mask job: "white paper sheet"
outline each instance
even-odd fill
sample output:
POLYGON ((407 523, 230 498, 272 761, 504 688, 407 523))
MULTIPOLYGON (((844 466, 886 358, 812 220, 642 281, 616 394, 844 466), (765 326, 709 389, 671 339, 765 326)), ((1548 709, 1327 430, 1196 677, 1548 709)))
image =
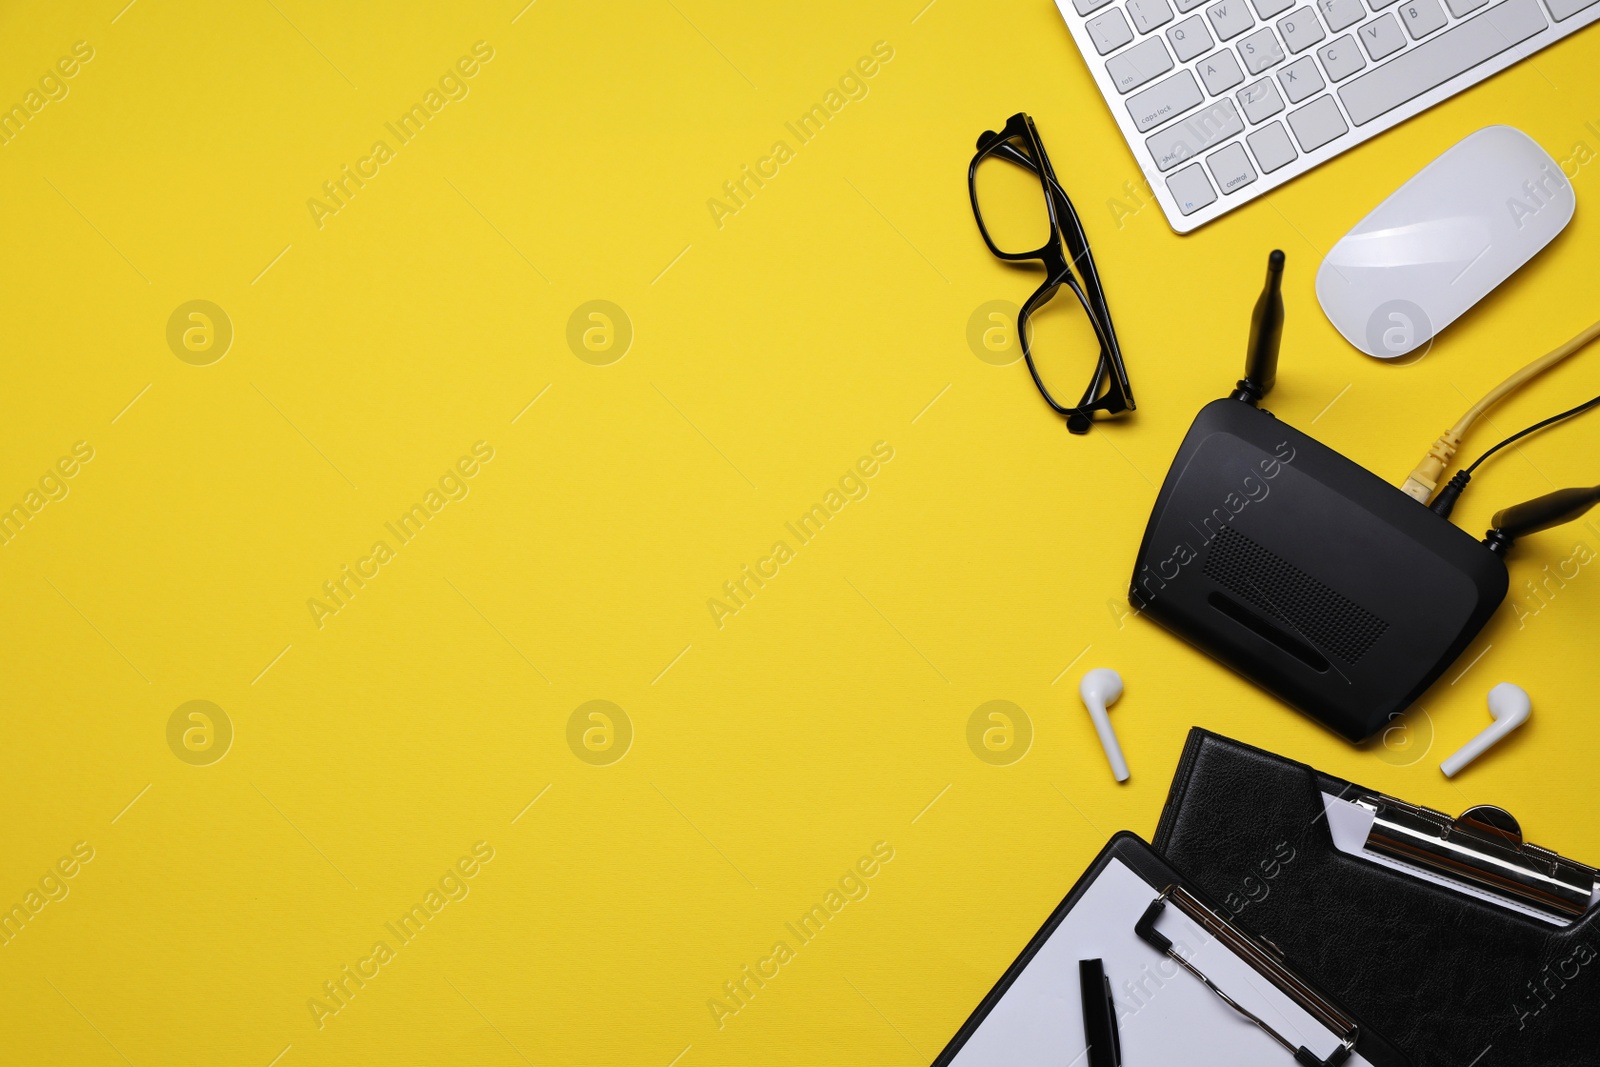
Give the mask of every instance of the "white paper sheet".
MULTIPOLYGON (((1293 1067, 1293 1056, 1171 960, 1135 936, 1134 927, 1158 892, 1120 861, 1112 860, 955 1057, 952 1067, 1085 1067, 1087 1060, 1078 975, 1079 959, 1101 957, 1116 1000, 1124 1067, 1293 1067)), ((1224 946, 1213 940, 1171 905, 1156 926, 1182 954, 1223 989, 1286 1036, 1324 1057, 1339 1044, 1336 1038, 1224 946)), ((1371 1067, 1357 1054, 1347 1062, 1355 1067, 1371 1067)))

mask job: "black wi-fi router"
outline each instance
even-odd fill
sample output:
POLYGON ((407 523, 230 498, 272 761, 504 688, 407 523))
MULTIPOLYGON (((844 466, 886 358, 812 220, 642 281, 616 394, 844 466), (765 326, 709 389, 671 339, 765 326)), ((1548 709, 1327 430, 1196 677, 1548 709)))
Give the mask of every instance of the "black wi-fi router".
POLYGON ((1284 256, 1275 250, 1269 258, 1267 282, 1252 319, 1246 374, 1233 394, 1203 407, 1183 440, 1155 503, 1135 564, 1129 597, 1136 608, 1201 650, 1353 742, 1364 741, 1401 713, 1464 651, 1506 596, 1509 575, 1499 554, 1376 475, 1256 406, 1274 385, 1283 314, 1280 292, 1284 256))

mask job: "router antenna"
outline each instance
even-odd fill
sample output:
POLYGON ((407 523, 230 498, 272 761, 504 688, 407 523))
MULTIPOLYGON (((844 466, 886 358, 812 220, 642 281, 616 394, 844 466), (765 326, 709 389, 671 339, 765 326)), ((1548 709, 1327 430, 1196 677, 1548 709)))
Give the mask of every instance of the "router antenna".
POLYGON ((1265 285, 1253 311, 1247 350, 1244 379, 1239 380, 1231 398, 1255 405, 1267 395, 1274 386, 1284 317, 1281 287, 1285 255, 1280 249, 1269 254, 1265 285))
POLYGON ((1572 488, 1559 490, 1498 512, 1492 517, 1493 526, 1483 543, 1498 555, 1503 555, 1514 541, 1524 535, 1566 523, 1579 517, 1600 502, 1600 485, 1589 488, 1572 488))

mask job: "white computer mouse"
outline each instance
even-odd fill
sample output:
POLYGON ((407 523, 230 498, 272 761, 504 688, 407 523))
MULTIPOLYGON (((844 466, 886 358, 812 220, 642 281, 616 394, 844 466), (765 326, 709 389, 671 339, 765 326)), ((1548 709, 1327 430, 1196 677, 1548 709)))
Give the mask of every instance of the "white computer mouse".
POLYGON ((1558 163, 1524 132, 1499 124, 1476 131, 1441 154, 1364 217, 1324 256, 1314 284, 1322 309, 1339 332, 1360 351, 1379 358, 1396 358, 1418 349, 1535 255, 1567 225, 1575 209, 1574 191, 1558 163))

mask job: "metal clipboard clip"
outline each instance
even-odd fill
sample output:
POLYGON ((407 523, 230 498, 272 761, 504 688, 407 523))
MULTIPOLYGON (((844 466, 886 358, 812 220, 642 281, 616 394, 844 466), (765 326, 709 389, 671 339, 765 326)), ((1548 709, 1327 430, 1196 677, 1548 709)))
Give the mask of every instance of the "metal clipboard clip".
POLYGON ((1291 1054, 1301 1067, 1339 1067, 1353 1054, 1359 1030, 1358 1023, 1286 967, 1275 947, 1254 939, 1210 909, 1180 885, 1169 885, 1150 905, 1134 928, 1137 936, 1167 956, 1209 988, 1231 1008, 1257 1026, 1291 1054), (1175 950, 1172 942, 1154 928, 1168 901, 1308 1013, 1319 1024, 1340 1039, 1340 1045, 1324 1059, 1303 1045, 1298 1046, 1225 992, 1175 950))
POLYGON ((1597 886, 1597 870, 1525 841, 1518 821, 1507 811, 1487 804, 1470 808, 1458 818, 1378 794, 1356 799, 1355 804, 1373 813, 1374 819, 1365 847, 1496 895, 1506 897, 1566 924, 1588 912, 1597 886))

